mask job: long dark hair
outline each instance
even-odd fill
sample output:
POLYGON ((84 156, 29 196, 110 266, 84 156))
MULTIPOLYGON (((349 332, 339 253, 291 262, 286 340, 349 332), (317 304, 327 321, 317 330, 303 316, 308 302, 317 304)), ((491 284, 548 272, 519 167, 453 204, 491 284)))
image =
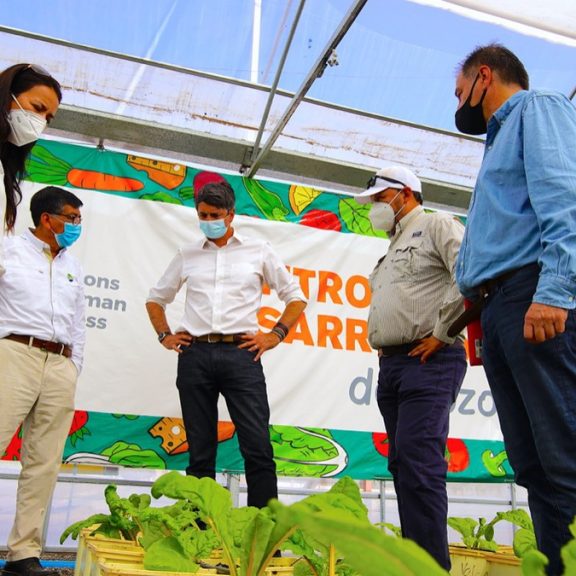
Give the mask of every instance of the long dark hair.
POLYGON ((4 170, 4 180, 6 199, 5 227, 9 230, 13 229, 16 219, 17 207, 21 200, 22 196, 19 184, 24 175, 26 159, 35 143, 19 147, 7 141, 11 129, 8 123, 7 117, 13 101, 12 95, 17 96, 38 85, 44 85, 53 89, 60 103, 62 94, 60 85, 49 73, 34 65, 24 63, 11 66, 0 73, 0 157, 4 170))

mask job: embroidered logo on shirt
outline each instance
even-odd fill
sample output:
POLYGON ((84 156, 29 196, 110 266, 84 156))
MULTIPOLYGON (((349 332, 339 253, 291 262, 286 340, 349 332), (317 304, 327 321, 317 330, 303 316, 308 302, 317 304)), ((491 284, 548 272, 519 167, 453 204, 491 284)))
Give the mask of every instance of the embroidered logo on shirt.
POLYGON ((415 237, 420 237, 422 235, 422 231, 417 231, 412 234, 413 239, 415 237))
POLYGON ((67 273, 67 278, 69 282, 73 282, 74 281, 74 277, 71 273, 67 273))

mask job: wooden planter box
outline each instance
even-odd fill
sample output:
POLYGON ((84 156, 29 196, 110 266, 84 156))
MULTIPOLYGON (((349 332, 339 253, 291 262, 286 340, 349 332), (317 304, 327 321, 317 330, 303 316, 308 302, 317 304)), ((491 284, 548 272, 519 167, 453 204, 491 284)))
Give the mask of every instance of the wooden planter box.
POLYGON ((511 547, 503 547, 497 552, 490 552, 479 550, 475 550, 455 545, 449 546, 452 565, 450 573, 453 576, 521 576, 521 570, 520 566, 521 560, 513 554, 511 547))

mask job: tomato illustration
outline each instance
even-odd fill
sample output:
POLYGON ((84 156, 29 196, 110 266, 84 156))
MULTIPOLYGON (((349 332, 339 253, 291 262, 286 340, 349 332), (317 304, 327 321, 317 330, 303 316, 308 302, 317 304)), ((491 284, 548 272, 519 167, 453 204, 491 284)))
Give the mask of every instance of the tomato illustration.
POLYGON ((16 461, 20 460, 22 441, 22 428, 20 425, 17 430, 9 444, 6 449, 1 459, 5 460, 9 460, 16 461))
POLYGON ((390 445, 387 433, 380 433, 374 432, 372 435, 372 441, 376 450, 380 454, 384 457, 388 458, 389 454, 389 449, 390 445))
POLYGON ((195 203, 199 192, 206 184, 211 183, 217 183, 224 182, 225 178, 219 174, 214 172, 202 171, 197 173, 194 177, 193 181, 194 197, 195 203))
POLYGON ((341 231, 341 224, 339 218, 335 213, 324 210, 314 209, 307 212, 300 221, 300 224, 312 227, 328 230, 341 231))
POLYGON ((461 472, 468 468, 470 462, 470 458, 468 450, 463 440, 459 439, 449 438, 447 442, 445 457, 448 463, 448 472, 455 472, 453 473, 461 472))
POLYGON ((68 435, 70 439, 71 444, 75 447, 77 441, 83 439, 85 435, 91 435, 91 433, 86 426, 87 421, 88 423, 89 417, 88 412, 84 411, 80 411, 76 410, 74 415, 72 423, 68 435))

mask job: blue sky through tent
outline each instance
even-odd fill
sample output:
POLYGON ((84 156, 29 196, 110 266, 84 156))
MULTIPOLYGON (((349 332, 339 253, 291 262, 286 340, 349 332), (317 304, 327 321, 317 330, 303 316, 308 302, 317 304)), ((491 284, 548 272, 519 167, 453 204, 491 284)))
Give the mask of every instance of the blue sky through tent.
MULTIPOLYGON (((311 88, 309 96, 322 100, 403 120, 454 131, 453 119, 456 100, 453 95, 456 65, 477 45, 497 40, 509 47, 524 61, 530 75, 532 86, 553 89, 569 95, 576 84, 573 62, 576 58, 576 48, 525 35, 497 25, 474 20, 440 9, 403 0, 369 0, 337 50, 339 65, 327 69, 311 88)), ((73 2, 65 0, 28 0, 25 11, 17 1, 3 4, 3 25, 22 29, 79 43, 249 81, 252 43, 253 0, 99 0, 95 2, 73 2)), ((280 83, 280 88, 296 91, 351 4, 353 0, 307 0, 280 83)), ((260 82, 269 85, 272 81, 299 0, 262 0, 262 27, 258 76, 260 82)))

